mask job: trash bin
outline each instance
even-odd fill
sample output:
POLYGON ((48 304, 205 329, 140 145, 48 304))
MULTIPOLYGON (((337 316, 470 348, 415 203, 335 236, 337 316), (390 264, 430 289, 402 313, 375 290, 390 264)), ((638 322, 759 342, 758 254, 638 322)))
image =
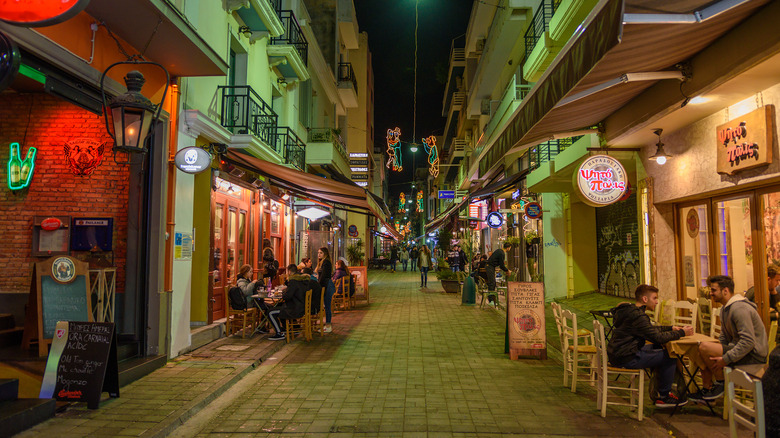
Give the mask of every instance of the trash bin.
POLYGON ((466 278, 462 290, 462 305, 474 305, 476 300, 476 285, 474 279, 470 276, 466 278))

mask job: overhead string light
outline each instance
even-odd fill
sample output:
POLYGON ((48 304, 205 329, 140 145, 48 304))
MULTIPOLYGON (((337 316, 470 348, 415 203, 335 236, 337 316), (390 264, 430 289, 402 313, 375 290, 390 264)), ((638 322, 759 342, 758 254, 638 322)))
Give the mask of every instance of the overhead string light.
POLYGON ((439 160, 438 153, 436 145, 436 137, 432 135, 422 140, 425 150, 428 154, 429 168, 429 173, 435 178, 439 175, 439 160))
POLYGON ((401 133, 400 128, 396 127, 395 129, 388 129, 387 134, 387 151, 389 158, 386 165, 387 168, 392 168, 393 171, 402 171, 402 161, 400 137, 401 133))

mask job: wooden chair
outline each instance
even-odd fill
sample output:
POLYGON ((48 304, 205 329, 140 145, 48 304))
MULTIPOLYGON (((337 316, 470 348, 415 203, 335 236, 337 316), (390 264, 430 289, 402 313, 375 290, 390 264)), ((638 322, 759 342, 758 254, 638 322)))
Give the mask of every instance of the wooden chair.
POLYGON ((313 332, 319 332, 320 336, 324 336, 324 329, 326 318, 325 306, 324 301, 325 292, 326 288, 323 286, 320 296, 320 301, 319 310, 316 314, 312 315, 311 324, 313 332))
POLYGON ((709 331, 711 323, 711 319, 712 307, 710 299, 702 297, 700 297, 697 302, 698 310, 699 333, 705 334, 710 332, 709 331))
POLYGON ((769 359, 769 356, 776 346, 777 335, 778 331, 778 321, 776 320, 770 323, 770 329, 768 333, 768 345, 767 364, 769 359))
POLYGON ((332 313, 339 309, 343 309, 345 311, 349 310, 350 306, 349 294, 350 286, 350 276, 346 276, 341 278, 336 281, 335 286, 336 291, 332 298, 331 306, 332 308, 332 313))
POLYGON ((311 289, 305 292, 305 313, 301 318, 293 319, 285 319, 285 325, 286 343, 290 343, 291 341, 296 335, 303 334, 306 341, 311 341, 312 337, 311 322, 311 309, 312 291, 311 289))
POLYGON ((593 322, 595 337, 596 359, 597 391, 597 405, 602 417, 606 416, 607 405, 629 406, 637 408, 637 419, 641 422, 643 418, 644 388, 644 369, 628 369, 609 366, 607 355, 604 327, 598 320, 593 322), (630 395, 630 400, 627 404, 624 399, 617 401, 609 401, 609 390, 618 391, 627 391, 630 395), (617 385, 618 378, 612 379, 612 377, 629 376, 629 383, 627 387, 617 385))
POLYGON ((670 299, 659 302, 659 307, 656 308, 656 318, 655 320, 658 325, 673 325, 671 324, 673 317, 674 312, 673 308, 677 300, 670 299))
POLYGON ((766 438, 766 433, 764 405, 762 384, 760 380, 753 380, 742 370, 726 367, 724 370, 725 376, 729 417, 730 436, 734 438, 738 437, 737 430, 737 423, 751 430, 757 438, 766 438), (736 389, 740 389, 753 396, 744 399, 735 396, 736 389))
POLYGON ((577 315, 566 309, 561 309, 561 350, 563 353, 563 366, 564 370, 563 380, 564 386, 568 386, 568 378, 570 375, 572 379, 571 386, 571 391, 576 392, 577 381, 580 373, 580 369, 587 370, 589 377, 586 381, 588 381, 594 384, 594 370, 595 362, 594 358, 596 351, 592 337, 588 337, 585 344, 579 344, 583 337, 578 336, 577 315))
POLYGON ((250 329, 250 334, 254 332, 255 327, 257 323, 257 308, 253 307, 249 307, 245 310, 235 310, 231 308, 228 293, 225 293, 226 330, 228 337, 239 331, 242 333, 242 339, 246 337, 247 329, 250 329))
POLYGON ((676 326, 687 326, 696 327, 697 315, 697 305, 684 300, 684 301, 676 301, 672 307, 672 321, 671 325, 676 326))
POLYGON ((481 297, 480 302, 480 308, 482 308, 484 304, 486 297, 492 296, 497 303, 498 301, 498 293, 495 291, 488 291, 487 283, 483 277, 477 275, 477 290, 481 297))
POLYGON ((721 321, 720 317, 721 315, 722 307, 718 307, 716 308, 712 308, 711 312, 710 333, 710 337, 718 339, 721 333, 721 321))

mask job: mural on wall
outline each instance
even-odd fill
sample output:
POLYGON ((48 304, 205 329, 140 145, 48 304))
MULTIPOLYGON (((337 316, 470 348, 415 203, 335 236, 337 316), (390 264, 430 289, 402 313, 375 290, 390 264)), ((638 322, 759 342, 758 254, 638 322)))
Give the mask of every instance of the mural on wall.
POLYGON ((107 149, 107 142, 103 142, 91 139, 83 138, 76 138, 65 143, 63 150, 67 163, 70 169, 75 175, 86 176, 91 174, 101 162, 104 154, 107 149))
POLYGON ((632 298, 635 287, 642 283, 641 270, 639 232, 637 220, 636 194, 632 194, 628 199, 605 207, 596 208, 597 249, 598 263, 598 277, 599 291, 609 295, 632 298))

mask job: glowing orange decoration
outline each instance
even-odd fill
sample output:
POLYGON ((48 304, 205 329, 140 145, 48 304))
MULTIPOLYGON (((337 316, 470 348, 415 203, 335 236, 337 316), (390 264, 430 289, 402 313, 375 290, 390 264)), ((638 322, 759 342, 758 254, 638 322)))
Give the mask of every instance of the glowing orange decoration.
POLYGON ((399 196, 399 206, 398 211, 401 212, 406 212, 406 203, 405 194, 402 192, 399 196))
POLYGON ((402 172, 402 161, 400 137, 401 133, 400 128, 396 127, 395 129, 388 129, 387 134, 387 152, 390 158, 385 166, 390 169, 392 164, 392 170, 402 172))
POLYGON ((65 21, 73 17, 86 8, 90 0, 38 0, 34 1, 22 0, 7 0, 2 2, 2 7, 0 7, 0 20, 14 25, 28 27, 42 27, 57 24, 65 21))
POLYGON ((429 169, 429 173, 435 178, 439 175, 439 159, 436 144, 436 137, 432 135, 422 139, 423 144, 426 151, 429 155, 428 161, 430 166, 429 169))

